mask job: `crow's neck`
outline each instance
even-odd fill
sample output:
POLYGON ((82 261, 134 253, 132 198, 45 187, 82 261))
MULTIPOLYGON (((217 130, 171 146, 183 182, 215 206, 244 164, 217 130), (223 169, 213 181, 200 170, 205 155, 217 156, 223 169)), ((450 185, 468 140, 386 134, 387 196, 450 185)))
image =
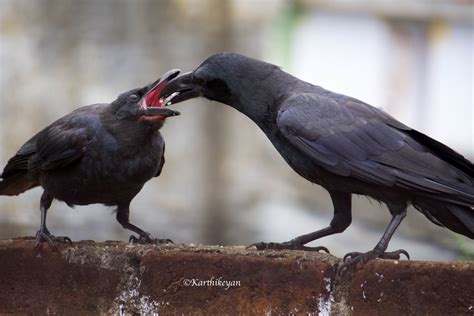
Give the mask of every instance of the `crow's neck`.
POLYGON ((297 78, 276 67, 268 76, 247 80, 242 80, 241 87, 237 90, 241 92, 237 94, 232 99, 229 105, 235 108, 250 118, 261 128, 265 130, 274 125, 277 113, 281 104, 289 94, 299 87, 303 82, 297 78))
POLYGON ((103 116, 103 121, 104 125, 109 132, 118 140, 120 140, 123 146, 128 147, 144 146, 152 141, 154 137, 159 133, 157 129, 145 125, 140 122, 132 120, 124 119, 118 119, 113 115, 109 114, 103 116))

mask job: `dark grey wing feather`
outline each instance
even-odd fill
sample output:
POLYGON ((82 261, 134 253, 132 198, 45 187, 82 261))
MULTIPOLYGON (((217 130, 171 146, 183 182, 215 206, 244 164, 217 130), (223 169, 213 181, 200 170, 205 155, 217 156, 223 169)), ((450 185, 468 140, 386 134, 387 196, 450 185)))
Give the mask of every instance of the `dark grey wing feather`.
POLYGON ((393 121, 397 122, 394 118, 392 122, 391 120, 388 124, 400 130, 402 130, 410 137, 408 141, 411 145, 415 147, 419 146, 419 144, 423 144, 424 147, 444 161, 449 163, 467 175, 472 178, 474 177, 474 164, 468 160, 460 154, 456 152, 452 149, 441 143, 418 131, 405 126, 400 126, 396 124, 393 124, 393 121))
POLYGON ((62 168, 78 160, 82 157, 86 150, 88 142, 88 138, 87 129, 79 126, 71 126, 66 123, 62 124, 53 124, 43 131, 37 141, 37 153, 35 157, 29 161, 29 172, 34 173, 40 171, 47 171, 62 168))
POLYGON ((62 168, 81 158, 86 150, 89 139, 87 129, 80 120, 73 121, 69 120, 69 115, 53 123, 38 133, 21 147, 14 157, 9 160, 2 174, 3 179, 19 174, 27 174, 33 178, 41 171, 47 171, 62 168))
POLYGON ((162 156, 161 157, 160 163, 158 167, 157 174, 156 172, 155 177, 158 177, 161 173, 165 163, 165 145, 163 144, 162 156))
MULTIPOLYGON (((353 98, 308 94, 299 94, 287 99, 281 107, 277 119, 277 123, 283 135, 296 147, 316 162, 323 168, 338 175, 354 177, 360 180, 384 186, 401 188, 442 200, 452 201, 468 205, 474 205, 474 180, 471 175, 438 152, 444 148, 439 145, 437 151, 412 136, 412 130, 385 113, 353 98)), ((454 160, 459 161, 462 156, 458 154, 454 160)), ((463 166, 469 166, 466 162, 463 166)))
POLYGON ((2 178, 6 178, 18 172, 23 172, 27 170, 28 168, 28 163, 31 156, 32 155, 19 155, 17 154, 9 160, 2 173, 0 177, 2 178))
POLYGON ((1 175, 1 178, 6 178, 18 173, 19 172, 26 172, 28 168, 28 164, 31 156, 36 154, 37 148, 36 142, 39 134, 37 134, 29 140, 17 151, 16 155, 9 159, 9 160, 1 175))

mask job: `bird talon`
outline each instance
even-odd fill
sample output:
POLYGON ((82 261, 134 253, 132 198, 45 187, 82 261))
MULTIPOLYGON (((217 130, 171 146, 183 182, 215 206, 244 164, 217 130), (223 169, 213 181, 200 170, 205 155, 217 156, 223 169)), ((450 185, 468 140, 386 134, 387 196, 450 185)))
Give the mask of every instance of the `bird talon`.
POLYGON ((155 243, 160 244, 174 244, 174 242, 170 239, 159 239, 155 238, 154 241, 155 239, 155 243))
POLYGON ((329 249, 323 246, 319 246, 314 248, 318 248, 317 252, 318 250, 318 252, 322 251, 328 254, 330 254, 330 253, 329 249))
POLYGON ((146 233, 145 234, 141 234, 138 238, 133 235, 131 235, 129 239, 129 243, 146 244, 164 244, 175 243, 170 239, 164 239, 152 238, 150 234, 146 233))
POLYGON ((361 254, 360 252, 350 252, 345 255, 344 254, 343 261, 344 262, 345 262, 352 259, 353 258, 361 254))
POLYGON ((403 249, 398 250, 391 252, 386 252, 375 249, 365 253, 355 252, 351 252, 346 254, 343 258, 344 263, 339 270, 342 272, 339 274, 344 274, 346 270, 352 266, 356 267, 359 263, 364 264, 371 260, 379 258, 384 259, 400 260, 400 254, 404 254, 409 260, 409 255, 407 251, 403 249))
POLYGON ((72 241, 69 237, 65 236, 60 236, 56 237, 49 232, 47 228, 39 228, 41 229, 37 231, 36 236, 36 240, 35 249, 38 250, 41 248, 43 242, 47 242, 50 247, 53 251, 59 252, 59 250, 56 244, 57 242, 62 243, 67 243, 71 244, 73 242, 72 241))
POLYGON ((410 257, 407 251, 403 249, 401 249, 391 252, 385 252, 381 254, 380 258, 384 259, 388 259, 399 260, 401 256, 400 255, 402 254, 406 256, 409 261, 410 259, 410 257))
POLYGON ((407 260, 411 260, 410 259, 409 253, 406 251, 407 250, 401 249, 397 251, 401 252, 399 253, 405 255, 407 259, 407 260))

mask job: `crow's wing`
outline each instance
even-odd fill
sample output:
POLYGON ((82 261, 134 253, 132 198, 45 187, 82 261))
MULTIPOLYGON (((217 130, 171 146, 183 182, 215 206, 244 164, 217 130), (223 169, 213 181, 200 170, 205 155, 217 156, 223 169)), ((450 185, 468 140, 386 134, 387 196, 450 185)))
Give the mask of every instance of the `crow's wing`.
POLYGON ((37 134, 22 146, 15 156, 9 160, 1 176, 5 180, 15 177, 28 175, 28 178, 35 179, 41 171, 47 171, 62 168, 80 159, 86 150, 88 140, 86 128, 70 126, 63 121, 59 120, 46 128, 37 134))
POLYGON ((160 164, 159 164, 157 172, 154 177, 156 177, 160 176, 161 173, 165 163, 165 145, 163 144, 162 156, 161 157, 160 164))
POLYGON ((46 129, 42 131, 37 140, 37 153, 29 163, 29 172, 34 173, 38 171, 47 171, 62 168, 80 159, 84 154, 86 152, 89 139, 86 127, 70 125, 67 121, 62 124, 59 122, 50 126, 46 129))
POLYGON ((28 169, 29 161, 32 155, 36 154, 37 149, 36 148, 36 144, 39 134, 37 134, 23 145, 17 152, 16 155, 10 158, 1 175, 1 177, 5 179, 13 175, 20 173, 25 173, 28 169))
MULTIPOLYGON (((277 124, 285 138, 293 145, 323 168, 338 175, 356 178, 363 181, 379 185, 409 189, 415 195, 423 195, 474 206, 474 180, 471 175, 473 170, 472 164, 453 151, 450 153, 443 151, 446 155, 457 155, 454 160, 462 158, 465 168, 471 173, 462 171, 463 168, 456 167, 441 155, 423 142, 409 135, 412 130, 382 111, 355 99, 336 94, 332 95, 298 94, 287 99, 280 108, 277 118, 277 124)), ((430 138, 425 136, 432 141, 443 146, 430 138)))
POLYGON ((0 177, 0 195, 16 195, 39 185, 36 181, 27 177, 28 167, 29 161, 36 152, 36 135, 22 146, 16 155, 9 160, 0 177))
POLYGON ((34 178, 42 171, 48 171, 65 167, 79 160, 85 153, 94 135, 94 129, 100 122, 99 117, 104 108, 102 104, 98 104, 79 108, 49 125, 34 136, 21 147, 14 157, 9 160, 2 174, 3 179, 16 174, 25 173, 34 178))

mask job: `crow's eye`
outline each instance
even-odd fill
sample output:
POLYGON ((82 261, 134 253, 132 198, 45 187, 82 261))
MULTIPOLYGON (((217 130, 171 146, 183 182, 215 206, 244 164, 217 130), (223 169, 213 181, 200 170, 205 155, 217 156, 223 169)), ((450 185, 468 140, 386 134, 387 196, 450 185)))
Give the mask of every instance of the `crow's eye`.
POLYGON ((139 99, 138 95, 134 94, 133 94, 129 96, 128 99, 130 102, 137 102, 139 99))
POLYGON ((195 78, 196 81, 199 85, 204 86, 205 86, 206 82, 207 81, 203 78, 195 78))

